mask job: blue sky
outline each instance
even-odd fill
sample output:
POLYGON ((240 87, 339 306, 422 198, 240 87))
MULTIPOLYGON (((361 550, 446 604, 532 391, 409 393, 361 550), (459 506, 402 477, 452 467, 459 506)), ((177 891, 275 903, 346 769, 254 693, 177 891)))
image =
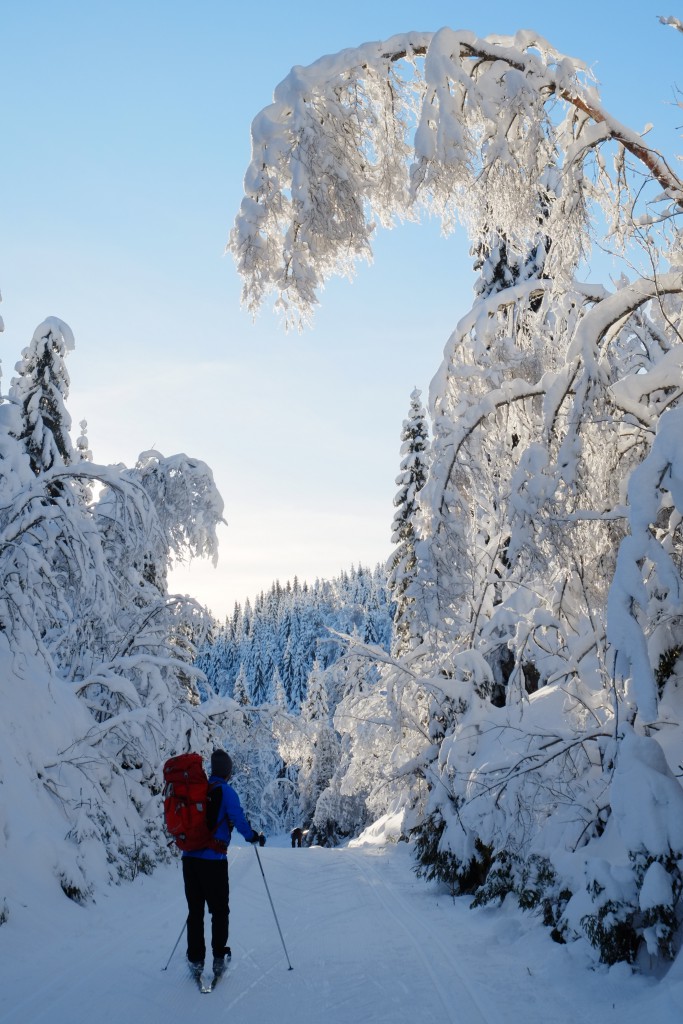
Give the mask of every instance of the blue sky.
POLYGON ((410 225, 378 237, 374 265, 361 267, 354 282, 333 282, 326 288, 313 332, 286 336, 268 310, 254 323, 239 307, 240 282, 224 247, 241 198, 242 178, 249 160, 249 123, 293 64, 308 64, 323 54, 411 29, 468 28, 481 35, 534 27, 564 52, 593 66, 609 111, 636 130, 653 121, 651 141, 670 154, 678 150, 683 113, 672 105, 683 52, 683 35, 658 23, 657 14, 683 16, 683 11, 643 1, 627 14, 623 4, 578 1, 568 5, 490 2, 475 9, 443 2, 346 3, 339 7, 317 3, 239 5, 230 1, 6 2, 3 6, 3 152, 0 176, 0 282, 5 332, 0 344, 5 390, 21 350, 42 318, 53 314, 69 322, 76 336, 69 407, 75 423, 85 417, 96 461, 133 463, 138 453, 154 446, 167 455, 182 450, 210 464, 227 506, 218 567, 197 564, 174 577, 177 588, 192 593, 220 615, 278 579, 329 577, 354 563, 373 564, 388 557, 401 425, 414 385, 426 391, 450 331, 470 305, 472 280, 465 236, 442 239, 437 224, 410 225))

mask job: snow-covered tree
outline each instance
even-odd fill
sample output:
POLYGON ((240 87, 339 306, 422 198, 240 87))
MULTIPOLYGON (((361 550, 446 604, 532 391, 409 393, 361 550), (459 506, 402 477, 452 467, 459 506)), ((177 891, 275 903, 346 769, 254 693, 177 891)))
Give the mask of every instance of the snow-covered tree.
POLYGON ((325 724, 329 724, 329 704, 323 672, 316 658, 313 665, 308 681, 306 698, 301 709, 301 715, 304 722, 325 724))
POLYGON ((168 856, 158 800, 164 758, 192 746, 201 749, 212 739, 213 725, 198 708, 196 653, 208 623, 208 614, 191 600, 170 596, 164 583, 170 558, 215 552, 222 505, 206 466, 186 457, 145 459, 136 470, 98 465, 90 456, 84 430, 76 446, 71 442, 66 401, 69 383, 63 359, 74 344, 69 328, 52 317, 36 330, 7 397, 0 396, 0 475, 3 496, 0 521, 0 686, 4 715, 3 746, 14 767, 3 779, 10 811, 0 837, 0 845, 24 843, 25 822, 40 817, 54 841, 40 853, 45 866, 69 897, 82 900, 102 881, 130 877, 168 856))
POLYGON ((325 674, 316 660, 308 680, 306 699, 301 709, 302 751, 298 781, 301 804, 305 822, 312 824, 315 836, 324 843, 333 841, 335 833, 335 824, 333 819, 317 820, 316 813, 318 799, 327 786, 334 773, 339 758, 339 743, 331 724, 325 674))
MULTIPOLYGON (((271 293, 288 326, 308 323, 328 276, 353 273, 355 260, 370 257, 374 228, 427 212, 439 215, 446 230, 464 224, 476 262, 475 303, 456 325, 430 389, 429 412, 433 430, 428 479, 420 493, 424 532, 417 544, 422 635, 430 641, 386 667, 388 685, 344 698, 337 714, 367 711, 367 726, 349 727, 346 786, 377 753, 385 776, 406 778, 405 807, 416 817, 423 865, 457 889, 476 885, 481 901, 514 893, 522 906, 538 908, 559 938, 584 933, 608 962, 621 932, 630 934, 616 957, 631 959, 639 942, 670 956, 672 929, 680 918, 677 813, 680 794, 662 766, 660 739, 672 765, 680 764, 681 748, 648 733, 661 727, 663 712, 680 721, 673 685, 680 679, 681 541, 678 455, 683 279, 683 185, 674 165, 606 111, 589 71, 532 32, 482 38, 445 28, 437 33, 408 33, 340 52, 293 71, 276 89, 273 103, 255 119, 243 204, 229 242, 244 280, 244 302, 255 311, 271 293), (663 816, 651 829, 637 829, 650 795, 625 808, 619 775, 636 761, 659 766, 648 778, 663 816), (586 283, 582 275, 594 241, 623 255, 623 275, 606 286, 586 283), (418 713, 407 738, 397 712, 407 692, 418 713)), ((370 777, 365 804, 382 784, 370 777)))
POLYGON ((234 684, 233 697, 237 704, 242 707, 245 707, 249 705, 249 696, 247 690, 247 686, 246 673, 244 667, 241 667, 234 684))
POLYGON ((271 681, 272 695, 272 703, 278 708, 283 711, 287 711, 287 699, 285 689, 278 669, 275 667, 271 681))
POLYGON ((19 438, 25 446, 33 471, 37 474, 56 465, 69 465, 74 459, 74 451, 70 435, 71 419, 66 409, 70 380, 65 361, 67 353, 74 349, 74 339, 70 328, 56 317, 49 317, 36 329, 29 345, 23 351, 22 358, 16 365, 17 377, 13 379, 8 398, 20 408, 21 424, 19 438))
POLYGON ((397 656, 421 642, 419 622, 423 621, 424 616, 417 617, 415 609, 416 600, 420 593, 418 578, 418 562, 415 547, 420 535, 420 511, 418 495, 427 480, 428 464, 429 431, 420 391, 415 388, 412 393, 408 418, 403 422, 400 473, 396 480, 399 489, 394 499, 396 509, 392 530, 392 541, 396 547, 387 565, 388 585, 394 605, 394 632, 392 649, 397 656))

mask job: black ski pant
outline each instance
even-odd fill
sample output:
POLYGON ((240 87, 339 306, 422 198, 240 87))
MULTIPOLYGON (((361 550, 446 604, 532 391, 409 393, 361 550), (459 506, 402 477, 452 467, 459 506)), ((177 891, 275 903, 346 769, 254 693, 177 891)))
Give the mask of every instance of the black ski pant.
POLYGON ((204 934, 204 908, 206 903, 211 917, 211 943, 213 956, 222 956, 228 940, 229 918, 229 887, 227 858, 213 859, 187 856, 182 858, 184 886, 188 907, 187 930, 187 959, 194 963, 204 961, 206 950, 204 934))

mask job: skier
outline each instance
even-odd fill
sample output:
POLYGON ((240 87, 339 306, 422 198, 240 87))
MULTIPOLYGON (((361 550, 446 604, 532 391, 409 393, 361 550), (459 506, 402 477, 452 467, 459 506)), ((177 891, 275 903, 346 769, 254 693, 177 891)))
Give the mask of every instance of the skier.
POLYGON ((300 827, 295 827, 291 832, 291 844, 292 848, 298 847, 299 849, 302 845, 302 841, 304 834, 304 830, 300 827))
POLYGON ((214 836, 214 843, 211 847, 182 853, 182 860, 184 885, 188 908, 187 929, 187 957, 193 977, 200 985, 206 951, 204 935, 204 904, 208 906, 211 917, 211 942, 213 957, 213 986, 218 982, 226 967, 232 953, 227 945, 229 925, 229 889, 227 851, 234 825, 248 842, 265 845, 265 836, 252 828, 244 815, 238 795, 228 782, 232 772, 232 760, 225 750, 217 749, 212 753, 207 814, 207 823, 214 836))

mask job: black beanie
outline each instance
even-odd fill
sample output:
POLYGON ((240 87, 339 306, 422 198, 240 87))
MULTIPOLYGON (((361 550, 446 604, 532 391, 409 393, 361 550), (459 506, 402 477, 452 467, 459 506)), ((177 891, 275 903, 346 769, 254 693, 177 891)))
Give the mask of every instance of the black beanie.
POLYGON ((213 775, 216 775, 224 779, 229 779, 232 773, 232 761, 229 755, 224 750, 218 749, 212 753, 211 760, 211 771, 213 775))

